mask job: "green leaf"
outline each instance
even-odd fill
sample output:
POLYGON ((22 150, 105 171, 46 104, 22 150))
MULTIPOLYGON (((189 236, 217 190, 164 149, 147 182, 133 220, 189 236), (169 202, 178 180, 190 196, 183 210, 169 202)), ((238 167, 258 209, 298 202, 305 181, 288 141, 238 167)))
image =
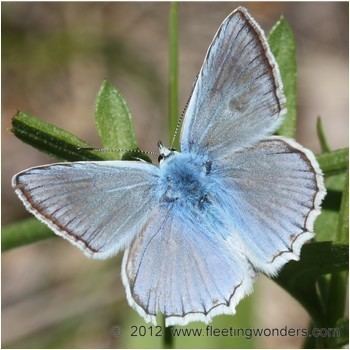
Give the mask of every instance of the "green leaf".
POLYGON ((132 121, 132 117, 126 102, 117 90, 108 82, 104 80, 97 97, 95 118, 98 132, 101 138, 103 146, 114 150, 106 153, 110 159, 121 159, 125 151, 130 151, 138 148, 132 121))
POLYGON ((178 25, 178 3, 173 1, 170 5, 169 18, 169 61, 168 84, 168 112, 169 134, 169 141, 171 142, 171 146, 178 149, 179 145, 179 133, 175 134, 177 127, 179 118, 178 95, 178 32, 179 34, 178 25))
POLYGON ((328 176, 338 174, 344 172, 348 169, 349 155, 349 148, 340 149, 330 152, 321 154, 317 158, 319 164, 325 176, 328 176))
POLYGON ((21 221, 17 223, 7 225, 2 228, 1 240, 2 248, 1 246, 2 251, 3 251, 24 245, 34 243, 34 242, 48 238, 56 237, 52 231, 45 225, 34 218, 30 218, 21 221))
POLYGON ((301 303, 310 314, 317 326, 324 326, 328 323, 325 317, 326 313, 323 307, 316 286, 317 281, 322 275, 348 270, 349 249, 348 245, 336 244, 329 242, 317 242, 306 244, 302 249, 300 261, 292 261, 286 264, 275 281, 285 289, 301 303))
MULTIPOLYGON (((345 185, 346 178, 346 174, 345 172, 334 175, 326 177, 325 182, 327 190, 328 191, 334 191, 342 193, 344 189, 345 185)), ((340 208, 340 200, 339 202, 339 206, 338 211, 340 208)))
POLYGON ((326 241, 335 240, 336 234, 337 234, 336 229, 335 230, 337 224, 338 218, 338 212, 333 210, 325 209, 323 203, 322 205, 322 211, 315 223, 314 230, 315 234, 316 232, 315 239, 318 241, 326 241))
POLYGON ((319 116, 317 119, 317 133, 319 140, 321 148, 322 153, 326 152, 330 152, 331 150, 327 141, 323 127, 321 118, 319 116))
POLYGON ((346 176, 344 189, 343 192, 339 216, 337 234, 337 242, 347 244, 349 243, 349 171, 348 171, 346 176))
POLYGON ((24 112, 19 111, 12 119, 12 128, 11 130, 17 138, 39 150, 44 152, 61 160, 74 161, 102 160, 106 159, 103 156, 93 151, 80 149, 86 147, 91 147, 84 141, 64 130, 30 115, 24 112))
POLYGON ((331 176, 325 178, 325 184, 327 189, 327 193, 325 198, 322 204, 322 210, 321 215, 319 215, 315 223, 316 241, 336 241, 337 230, 336 229, 338 221, 338 213, 340 209, 342 198, 342 191, 344 187, 345 181, 345 173, 331 176))
POLYGON ((296 60, 296 46, 293 31, 287 21, 282 16, 272 29, 268 38, 271 50, 278 64, 284 88, 284 93, 286 97, 287 114, 278 132, 278 134, 295 139, 296 131, 297 116, 296 95, 296 77, 297 73, 296 60))

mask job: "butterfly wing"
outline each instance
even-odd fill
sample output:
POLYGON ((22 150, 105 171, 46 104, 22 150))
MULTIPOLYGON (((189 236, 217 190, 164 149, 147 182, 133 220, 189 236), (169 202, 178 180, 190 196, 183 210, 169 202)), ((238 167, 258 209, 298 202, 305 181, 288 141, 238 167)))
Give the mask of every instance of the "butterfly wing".
POLYGON ((218 30, 208 51, 204 62, 196 82, 186 111, 181 134, 181 151, 200 153, 204 150, 214 157, 218 157, 229 151, 251 145, 272 133, 277 128, 281 121, 281 116, 284 112, 285 100, 282 90, 282 84, 277 66, 271 53, 263 32, 258 25, 250 16, 244 8, 239 8, 227 17, 218 30))
POLYGON ((213 175, 218 177, 221 182, 221 188, 226 189, 220 194, 225 206, 230 209, 234 234, 231 239, 242 243, 246 255, 255 267, 271 275, 275 275, 281 267, 290 260, 298 260, 302 244, 313 237, 313 224, 320 211, 320 205, 325 195, 322 173, 312 152, 305 149, 294 141, 279 137, 271 137, 244 151, 233 152, 220 161, 213 169, 213 175))
POLYGON ((134 241, 124 255, 122 269, 123 282, 126 289, 129 304, 148 322, 155 323, 157 312, 163 313, 166 319, 166 325, 184 325, 192 321, 197 321, 209 322, 213 316, 220 314, 234 314, 237 303, 247 294, 251 291, 254 274, 250 265, 245 258, 232 248, 222 239, 202 230, 201 225, 197 223, 192 223, 190 218, 176 216, 171 208, 161 208, 153 213, 141 233, 134 241))
POLYGON ((159 169, 152 165, 140 162, 112 161, 86 162, 60 163, 28 169, 14 176, 12 182, 17 194, 29 211, 46 224, 58 235, 66 239, 79 248, 87 255, 94 258, 105 258, 116 253, 127 245, 141 229, 155 203, 155 186, 157 182, 159 169))

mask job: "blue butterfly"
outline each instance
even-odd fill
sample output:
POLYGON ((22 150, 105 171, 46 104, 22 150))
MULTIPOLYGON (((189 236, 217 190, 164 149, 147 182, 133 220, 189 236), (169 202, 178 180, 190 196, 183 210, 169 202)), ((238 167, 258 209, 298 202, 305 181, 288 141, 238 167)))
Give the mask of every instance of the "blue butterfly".
POLYGON ((313 237, 313 225, 325 193, 322 173, 313 153, 294 141, 282 137, 270 136, 279 126, 285 113, 285 102, 279 70, 262 30, 244 8, 238 8, 223 21, 208 50, 186 110, 180 138, 181 152, 168 149, 159 143, 160 159, 159 167, 145 162, 135 161, 117 161, 60 163, 27 169, 13 177, 13 187, 27 209, 56 233, 71 242, 91 258, 105 259, 125 249, 122 267, 122 278, 129 304, 148 322, 155 323, 157 312, 165 315, 166 325, 183 325, 193 321, 209 322, 215 314, 235 314, 235 307, 243 297, 250 293, 256 273, 262 272, 273 277, 289 260, 299 260, 301 246, 313 237))

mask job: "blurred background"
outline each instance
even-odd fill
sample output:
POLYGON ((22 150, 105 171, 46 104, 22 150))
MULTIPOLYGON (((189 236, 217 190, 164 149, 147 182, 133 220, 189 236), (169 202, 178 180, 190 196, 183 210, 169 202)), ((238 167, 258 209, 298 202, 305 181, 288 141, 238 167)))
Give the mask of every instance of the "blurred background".
MULTIPOLYGON (((10 181, 13 174, 27 167, 53 162, 54 160, 17 140, 9 131, 11 118, 17 110, 22 110, 65 129, 88 141, 92 145, 100 146, 94 123, 94 101, 103 79, 107 79, 115 85, 127 101, 132 112, 139 144, 143 150, 157 151, 156 143, 159 139, 167 141, 167 101, 168 17, 169 3, 116 2, 96 3, 34 3, 7 2, 2 5, 2 226, 30 216, 11 190, 10 181)), ((161 345, 160 337, 131 337, 130 326, 144 323, 127 304, 120 277, 120 256, 104 262, 89 260, 68 243, 60 239, 50 239, 32 245, 12 250, 2 254, 2 347, 11 348, 81 348, 156 347, 161 345)), ((184 105, 190 93, 194 78, 199 70, 209 43, 221 22, 237 5, 245 5, 267 33, 282 13, 295 31, 297 46, 298 80, 298 141, 315 152, 320 151, 316 134, 316 118, 321 115, 330 145, 333 149, 348 146, 348 4, 333 2, 280 2, 240 3, 236 2, 194 3, 180 3, 180 107, 184 105)), ((223 316, 215 318, 214 327, 242 327, 299 328, 308 326, 308 316, 301 306, 273 282, 262 276, 257 280, 254 293, 240 304, 235 317, 223 316)), ((241 337, 175 338, 175 346, 190 347, 240 347, 299 348, 303 342, 301 337, 263 337, 248 339, 241 337)))

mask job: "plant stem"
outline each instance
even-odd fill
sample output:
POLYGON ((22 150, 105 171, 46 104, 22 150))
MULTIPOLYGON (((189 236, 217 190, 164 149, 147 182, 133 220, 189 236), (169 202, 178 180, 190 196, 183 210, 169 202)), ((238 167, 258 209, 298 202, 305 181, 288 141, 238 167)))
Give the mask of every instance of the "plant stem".
POLYGON ((337 242, 345 244, 349 244, 349 171, 347 171, 345 182, 340 209, 338 222, 337 237, 337 242))
POLYGON ((166 327, 165 324, 165 318, 163 315, 163 327, 164 331, 163 336, 163 348, 166 349, 172 349, 173 347, 173 339, 171 331, 172 326, 166 327))
MULTIPOLYGON (((168 93, 168 115, 169 137, 169 141, 172 147, 178 148, 178 137, 175 137, 179 114, 178 111, 178 3, 173 1, 170 5, 169 14, 169 64, 168 62, 169 70, 168 93)), ((165 327, 165 317, 163 314, 163 326, 164 330, 163 337, 163 348, 173 348, 173 338, 171 332, 171 327, 165 327)))
MULTIPOLYGON (((337 321, 344 316, 345 310, 345 306, 346 302, 348 273, 345 271, 341 272, 335 273, 331 276, 327 308, 328 314, 329 327, 334 327, 337 321)), ((338 243, 348 244, 349 238, 349 226, 348 222, 349 218, 349 170, 347 174, 339 213, 337 234, 336 239, 338 243)))
MULTIPOLYGON (((172 139, 176 130, 179 115, 178 100, 178 3, 173 1, 170 5, 169 16, 169 61, 168 68, 169 66, 168 97, 168 112, 169 134, 169 140, 172 144, 172 139)), ((173 146, 177 148, 178 146, 178 137, 176 137, 174 141, 175 141, 173 146)))
POLYGON ((340 173, 346 171, 348 167, 349 157, 349 148, 344 148, 340 149, 330 152, 324 153, 318 156, 317 159, 322 170, 325 175, 328 176, 340 173))
POLYGON ((331 149, 327 141, 324 130, 321 117, 319 116, 317 119, 317 132, 322 153, 331 151, 331 149))
POLYGON ((23 220, 18 223, 10 224, 6 226, 2 229, 1 241, 2 247, 2 251, 6 251, 6 250, 24 245, 30 244, 43 239, 55 237, 52 231, 45 225, 34 218, 23 220))

